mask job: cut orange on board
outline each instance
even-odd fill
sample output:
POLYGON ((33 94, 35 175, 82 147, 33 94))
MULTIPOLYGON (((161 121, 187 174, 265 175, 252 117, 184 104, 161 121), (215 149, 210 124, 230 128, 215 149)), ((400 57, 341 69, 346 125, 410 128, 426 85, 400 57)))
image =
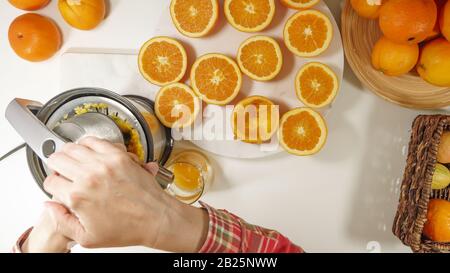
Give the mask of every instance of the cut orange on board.
POLYGON ((258 81, 266 81, 271 80, 278 75, 282 67, 283 61, 282 52, 278 43, 273 39, 267 36, 254 36, 245 41, 239 48, 237 60, 242 72, 251 78, 258 81))
POLYGON ((284 38, 286 46, 296 55, 302 57, 312 57, 317 56, 327 50, 331 43, 333 36, 333 28, 330 20, 326 15, 319 11, 315 10, 305 10, 297 13, 290 18, 287 22, 284 29, 284 38))
POLYGON ((206 36, 213 29, 217 22, 219 13, 219 7, 218 0, 171 0, 170 11, 173 23, 180 33, 186 36, 196 38, 206 36))
POLYGON ((161 88, 156 97, 155 102, 155 112, 160 121, 167 127, 174 128, 183 128, 192 125, 198 115, 200 107, 200 102, 192 90, 187 85, 179 83, 174 83, 161 88))
POLYGON ((236 62, 227 56, 220 54, 207 54, 196 60, 191 70, 191 84, 195 93, 204 101, 207 103, 219 105, 225 105, 232 101, 238 94, 242 85, 242 74, 236 62))
POLYGON ((327 138, 327 127, 325 121, 319 113, 309 108, 298 108, 287 112, 282 118, 279 133, 279 140, 282 147, 288 152, 295 155, 302 156, 312 155, 318 153, 323 147, 327 138))
POLYGON ((275 12, 275 0, 225 0, 224 5, 225 14, 228 21, 232 26, 240 31, 247 32, 258 32, 263 30, 270 25, 273 19, 275 12))
POLYGON ((279 123, 279 109, 272 101, 265 97, 259 96, 252 96, 240 101, 235 107, 233 111, 232 118, 233 133, 238 140, 250 143, 261 143, 270 140, 277 130, 279 123))
POLYGON ((295 83, 297 96, 306 106, 317 108, 323 107, 329 105, 336 97, 339 87, 339 83, 336 75, 327 65, 316 62, 306 64, 306 65, 301 68, 296 77, 295 83))
POLYGON ((167 37, 155 37, 146 42, 141 48, 138 59, 139 67, 141 74, 151 83, 161 86, 180 81, 186 73, 187 65, 187 55, 183 46, 175 39, 167 37))
POLYGON ((302 10, 300 9, 307 9, 312 7, 321 1, 319 0, 280 0, 281 3, 286 6, 290 8, 302 10))

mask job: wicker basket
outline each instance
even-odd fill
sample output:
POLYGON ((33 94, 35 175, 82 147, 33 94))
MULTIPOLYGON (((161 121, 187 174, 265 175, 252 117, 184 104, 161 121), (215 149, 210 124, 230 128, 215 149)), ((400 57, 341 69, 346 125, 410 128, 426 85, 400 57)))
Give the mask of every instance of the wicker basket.
POLYGON ((450 243, 438 243, 429 240, 422 235, 424 225, 426 221, 429 200, 432 198, 444 199, 450 201, 450 187, 443 190, 433 191, 431 188, 432 179, 436 163, 437 152, 443 132, 450 129, 450 116, 438 115, 432 115, 430 116, 421 116, 417 117, 413 124, 406 167, 402 184, 399 204, 393 227, 394 234, 406 245, 411 247, 414 252, 427 252, 450 253, 450 243))

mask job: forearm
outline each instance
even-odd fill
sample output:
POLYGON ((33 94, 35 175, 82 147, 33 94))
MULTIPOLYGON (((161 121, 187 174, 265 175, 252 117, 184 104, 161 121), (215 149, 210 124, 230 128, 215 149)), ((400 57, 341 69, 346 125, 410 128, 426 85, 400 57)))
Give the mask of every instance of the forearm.
MULTIPOLYGON (((208 225, 209 221, 207 212, 203 209, 190 206, 177 201, 168 200, 167 216, 161 226, 157 241, 149 247, 151 247, 172 252, 178 252, 189 253, 198 252, 205 242, 208 231, 208 225)), ((171 196, 170 199, 174 199, 171 196)))

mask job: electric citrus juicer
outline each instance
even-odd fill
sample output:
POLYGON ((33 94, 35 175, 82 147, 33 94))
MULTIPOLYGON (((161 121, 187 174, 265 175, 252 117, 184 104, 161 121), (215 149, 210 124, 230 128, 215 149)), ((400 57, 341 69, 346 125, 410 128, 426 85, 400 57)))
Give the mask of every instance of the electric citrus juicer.
POLYGON ((68 142, 75 142, 86 136, 93 136, 113 142, 124 144, 129 152, 136 154, 142 162, 157 162, 161 165, 156 179, 163 189, 167 189, 173 181, 173 174, 163 167, 170 155, 174 142, 171 136, 171 131, 160 123, 154 114, 154 106, 152 100, 139 96, 122 96, 107 90, 96 88, 79 88, 59 94, 44 105, 37 102, 17 98, 11 101, 6 110, 6 118, 25 141, 27 145, 27 159, 30 170, 35 180, 44 192, 43 183, 50 172, 46 166, 47 159, 54 153, 61 150, 62 146, 68 142))

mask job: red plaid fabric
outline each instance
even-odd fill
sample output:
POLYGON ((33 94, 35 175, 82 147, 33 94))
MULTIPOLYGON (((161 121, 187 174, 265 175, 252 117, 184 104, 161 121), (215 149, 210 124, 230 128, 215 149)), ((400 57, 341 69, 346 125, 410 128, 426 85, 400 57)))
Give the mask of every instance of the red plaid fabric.
POLYGON ((200 204, 208 211, 209 217, 209 228, 207 238, 199 253, 304 253, 303 249, 293 243, 287 238, 276 231, 270 230, 257 226, 249 224, 242 219, 231 213, 224 210, 217 210, 204 203, 200 204))
MULTIPOLYGON (((287 238, 275 231, 249 224, 235 215, 224 210, 217 210, 204 203, 200 202, 202 206, 206 209, 209 215, 209 226, 207 238, 199 253, 303 253, 303 249, 293 243, 287 238)), ((22 253, 21 247, 33 229, 29 228, 19 239, 11 252, 16 253, 22 253)))

